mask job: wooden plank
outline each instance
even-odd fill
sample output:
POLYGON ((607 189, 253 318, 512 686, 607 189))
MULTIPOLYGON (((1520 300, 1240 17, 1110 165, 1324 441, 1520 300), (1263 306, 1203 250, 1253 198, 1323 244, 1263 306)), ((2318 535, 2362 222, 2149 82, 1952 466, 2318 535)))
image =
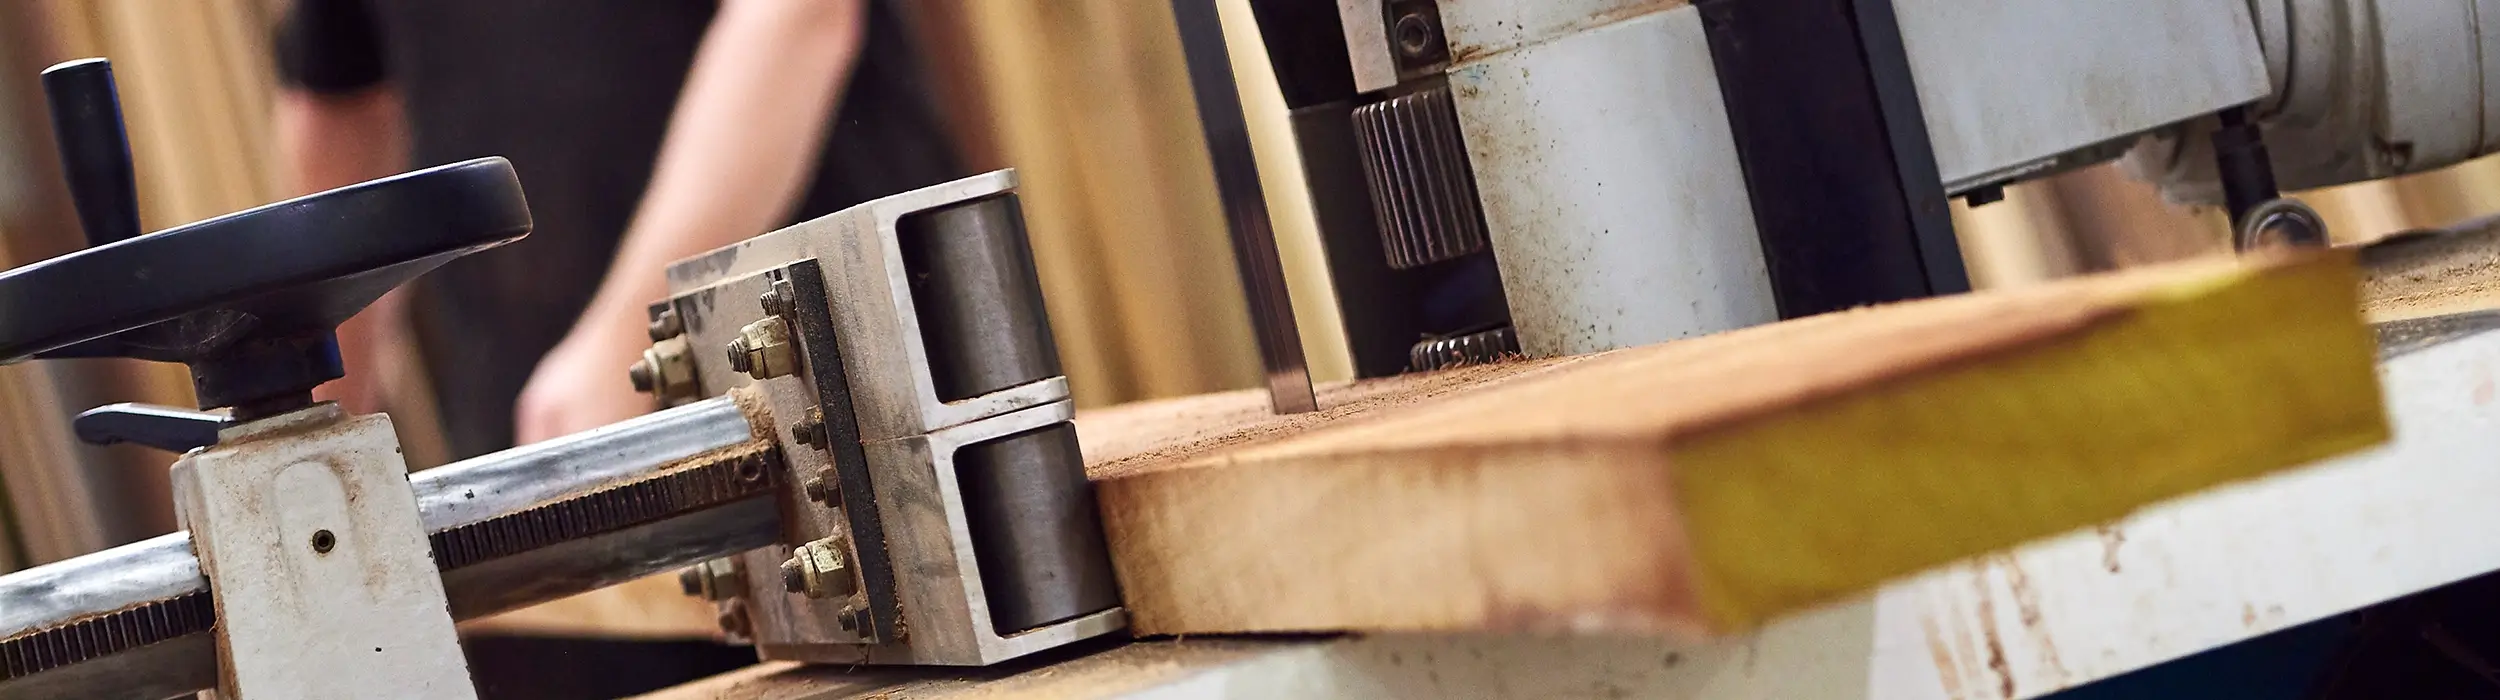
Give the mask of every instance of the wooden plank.
POLYGON ((2500 308, 2500 216, 2461 223, 2448 229, 2410 232, 2372 243, 2360 252, 2367 271, 2363 284, 2364 310, 2371 321, 2382 322, 2500 308))
MULTIPOLYGON (((2203 261, 2013 290, 1840 313, 1702 338, 1517 370, 1462 392, 1385 408, 1270 441, 1208 440, 1224 450, 1150 449, 1128 459, 1094 459, 1108 534, 1136 630, 1145 634, 1317 630, 1588 630, 1706 634, 1738 629, 1938 564, 2120 516, 2148 502, 2382 442, 2387 436, 2348 253, 2243 263, 2203 261)), ((1108 458, 1128 430, 1096 413, 1083 428, 1108 458)), ((1138 408, 1125 415, 1151 435, 1178 421, 1138 408)))

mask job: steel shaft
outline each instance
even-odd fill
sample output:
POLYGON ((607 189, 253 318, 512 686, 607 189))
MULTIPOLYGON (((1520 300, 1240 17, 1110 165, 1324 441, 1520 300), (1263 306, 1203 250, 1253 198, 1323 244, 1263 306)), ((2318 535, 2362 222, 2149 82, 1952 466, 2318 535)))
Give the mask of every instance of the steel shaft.
MULTIPOLYGON (((452 615, 463 620, 595 589, 773 543, 779 517, 763 486, 778 468, 732 398, 707 400, 559 439, 499 452, 417 473, 411 478, 424 528, 434 536, 440 566, 452 533, 467 533, 472 560, 443 572, 452 615), (533 540, 509 534, 525 531, 569 535, 533 540)), ((175 533, 0 577, 0 698, 101 697, 163 697, 214 686, 217 660, 206 614, 194 615, 209 591, 186 532, 175 533)))

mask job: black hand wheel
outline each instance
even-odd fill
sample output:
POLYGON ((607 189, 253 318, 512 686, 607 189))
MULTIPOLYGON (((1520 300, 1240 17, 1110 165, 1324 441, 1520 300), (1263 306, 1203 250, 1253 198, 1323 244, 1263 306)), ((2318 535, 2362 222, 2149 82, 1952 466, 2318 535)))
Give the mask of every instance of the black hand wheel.
POLYGON ((127 153, 107 64, 91 59, 59 65, 44 74, 65 164, 93 248, 0 273, 0 363, 35 358, 119 356, 189 364, 201 408, 234 407, 242 420, 308 405, 310 389, 343 374, 332 329, 392 288, 459 256, 512 242, 531 231, 532 220, 512 166, 502 158, 484 158, 421 170, 277 203, 123 240, 113 240, 116 231, 137 231, 127 153))

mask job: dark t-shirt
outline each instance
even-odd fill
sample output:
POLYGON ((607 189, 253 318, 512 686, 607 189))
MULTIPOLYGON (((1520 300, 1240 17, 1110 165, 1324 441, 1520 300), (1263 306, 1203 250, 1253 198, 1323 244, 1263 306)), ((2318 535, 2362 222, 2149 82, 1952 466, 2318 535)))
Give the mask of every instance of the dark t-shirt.
MULTIPOLYGON (((414 283, 412 315, 455 458, 506 448, 512 443, 513 402, 537 362, 574 323, 606 271, 651 174, 671 111, 716 6, 707 0, 298 0, 278 30, 278 63, 283 81, 315 92, 344 95, 388 82, 401 90, 410 129, 411 165, 423 167, 491 155, 509 157, 522 181, 535 221, 534 233, 517 244, 456 260, 414 283)), ((869 199, 961 177, 901 22, 885 6, 871 1, 864 48, 793 224, 869 199)))

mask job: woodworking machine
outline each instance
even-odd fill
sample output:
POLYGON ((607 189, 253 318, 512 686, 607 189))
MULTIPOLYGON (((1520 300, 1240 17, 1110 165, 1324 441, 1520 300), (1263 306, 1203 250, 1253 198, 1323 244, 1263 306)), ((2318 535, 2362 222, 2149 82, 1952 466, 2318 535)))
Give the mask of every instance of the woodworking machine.
POLYGON ((129 158, 108 65, 95 59, 56 66, 44 75, 89 249, 0 274, 0 355, 10 359, 119 356, 188 363, 203 411, 124 405, 91 410, 75 422, 81 438, 181 450, 171 475, 181 532, 0 577, 0 698, 161 697, 215 687, 224 698, 475 697, 453 622, 681 568, 688 590, 718 603, 724 628, 769 658, 848 664, 984 665, 1123 630, 1126 626, 1073 427, 1071 403, 1043 308, 1010 170, 890 196, 675 264, 667 271, 671 295, 650 307, 652 347, 625 376, 667 407, 641 419, 409 474, 388 416, 348 414, 310 390, 343 374, 332 328, 386 291, 450 259, 525 237, 532 221, 510 164, 495 157, 435 167, 138 236, 129 158))
MULTIPOLYGON (((2491 0, 1434 0, 1249 1, 1286 108, 1357 375, 1372 377, 1513 352, 1549 357, 1648 344, 1873 303, 1964 291, 1968 286, 1947 206, 1950 196, 1988 203, 2008 184, 2114 159, 2179 202, 2226 204, 2243 248, 2271 238, 2323 242, 2318 215, 2276 192, 2393 176, 2449 165, 2500 147, 2500 30, 2479 22, 2500 12, 2491 0)), ((1262 344, 1291 344, 1293 319, 1263 265, 1275 260, 1247 139, 1232 103, 1233 83, 1210 2, 1177 0, 1185 47, 1262 344)), ((1280 410, 1311 405, 1298 351, 1265 353, 1280 410)))
MULTIPOLYGON (((895 195, 674 264, 649 315, 652 345, 626 376, 665 408, 643 418, 408 475, 388 417, 349 415, 309 393, 342 373, 332 328, 384 292, 450 259, 525 237, 532 222, 510 165, 496 158, 450 164, 139 236, 129 157, 107 65, 86 60, 45 73, 88 250, 0 274, 0 359, 126 356, 189 364, 204 412, 124 405, 91 410, 75 423, 84 440, 136 442, 184 452, 171 474, 182 532, 0 577, 0 697, 159 697, 215 686, 227 699, 473 695, 453 622, 671 570, 764 658, 839 664, 985 665, 1124 630, 1124 624, 1009 170, 895 195)), ((2228 206, 2241 245, 2323 242, 2319 217, 2276 191, 2391 176, 2450 164, 2500 147, 2500 30, 2479 25, 2500 0, 1349 0, 1251 3, 1282 92, 1358 375, 1377 376, 1518 352, 1555 356, 1647 344, 1854 306, 1965 290, 1947 198, 1985 203, 2009 183, 2116 158, 2176 199, 2228 206)), ((1175 16, 1277 410, 1315 408, 1214 1, 1175 0, 1175 16)))

